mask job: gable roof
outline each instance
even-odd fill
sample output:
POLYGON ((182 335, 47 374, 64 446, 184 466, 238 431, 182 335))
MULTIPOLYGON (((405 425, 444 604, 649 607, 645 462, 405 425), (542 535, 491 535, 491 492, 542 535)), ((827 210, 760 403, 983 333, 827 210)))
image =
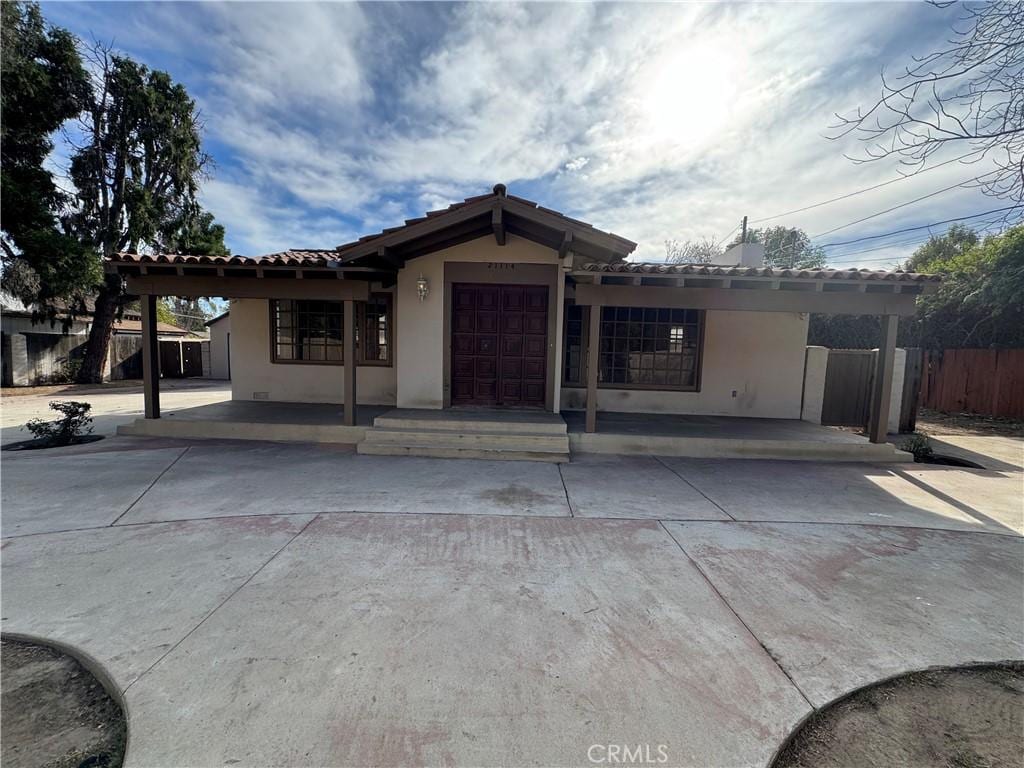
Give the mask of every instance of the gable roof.
POLYGON ((406 221, 402 224, 339 246, 334 249, 292 249, 256 257, 122 253, 107 260, 114 263, 234 266, 262 266, 339 268, 345 265, 391 272, 402 267, 407 260, 490 234, 503 246, 507 233, 523 237, 564 253, 572 250, 589 260, 605 262, 623 261, 636 247, 636 243, 520 197, 508 195, 504 184, 496 184, 491 194, 476 196, 406 221))
POLYGON ((337 247, 342 263, 394 269, 403 265, 407 260, 490 234, 503 246, 507 232, 528 239, 564 253, 571 250, 591 259, 604 262, 621 261, 637 247, 636 243, 618 235, 600 230, 587 223, 541 206, 536 202, 508 194, 504 184, 496 184, 491 194, 471 197, 440 210, 430 211, 421 217, 407 220, 403 224, 337 247))

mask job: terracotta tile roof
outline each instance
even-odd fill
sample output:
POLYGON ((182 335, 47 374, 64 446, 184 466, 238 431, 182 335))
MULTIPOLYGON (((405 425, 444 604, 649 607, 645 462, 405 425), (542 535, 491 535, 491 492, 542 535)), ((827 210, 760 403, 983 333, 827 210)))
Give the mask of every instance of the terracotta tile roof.
POLYGON ((332 250, 292 249, 276 253, 252 257, 236 255, 228 256, 202 256, 182 254, 154 254, 120 253, 116 259, 108 259, 121 263, 238 266, 328 266, 329 262, 338 260, 338 253, 332 250))
POLYGON ((941 276, 914 272, 859 269, 834 269, 830 268, 812 269, 743 266, 739 265, 689 264, 623 262, 619 263, 589 263, 581 266, 581 270, 590 272, 653 275, 692 275, 722 277, 781 278, 796 279, 853 280, 878 280, 908 282, 941 282, 941 276))
POLYGON ((622 253, 630 253, 636 247, 636 243, 620 236, 598 229, 587 223, 540 205, 536 202, 507 193, 504 185, 498 184, 490 194, 470 197, 442 209, 427 212, 423 216, 406 220, 402 225, 384 229, 380 232, 366 235, 333 249, 292 249, 270 254, 250 257, 237 255, 229 256, 202 256, 182 254, 155 254, 119 253, 116 257, 108 258, 107 262, 128 264, 241 266, 330 267, 347 256, 350 250, 415 225, 473 206, 490 201, 507 200, 554 218, 558 224, 576 231, 579 237, 586 238, 587 233, 592 233, 595 238, 612 239, 615 248, 622 253))

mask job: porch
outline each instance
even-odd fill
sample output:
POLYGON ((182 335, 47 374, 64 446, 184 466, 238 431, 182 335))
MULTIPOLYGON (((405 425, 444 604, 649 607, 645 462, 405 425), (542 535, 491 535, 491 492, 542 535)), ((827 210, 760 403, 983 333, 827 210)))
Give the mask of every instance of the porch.
POLYGON ((140 419, 119 429, 118 434, 197 439, 224 439, 355 444, 359 453, 445 456, 455 458, 518 459, 563 462, 578 453, 699 457, 881 462, 909 460, 907 455, 888 443, 874 444, 862 435, 797 420, 637 413, 598 412, 595 432, 586 432, 585 412, 567 411, 557 414, 526 410, 478 409, 422 410, 360 405, 356 425, 345 426, 343 405, 246 401, 233 400, 163 413, 161 419, 140 419))

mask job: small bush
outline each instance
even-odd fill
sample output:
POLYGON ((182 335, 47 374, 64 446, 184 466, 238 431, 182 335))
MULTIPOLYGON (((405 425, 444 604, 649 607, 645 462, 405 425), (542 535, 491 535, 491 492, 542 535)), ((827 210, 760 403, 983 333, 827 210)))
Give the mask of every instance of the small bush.
POLYGON ((61 365, 59 370, 50 377, 50 383, 57 384, 73 383, 77 380, 78 374, 81 368, 82 361, 80 357, 68 357, 61 365))
POLYGON ((900 448, 913 454, 916 462, 925 462, 933 456, 933 450, 926 435, 916 433, 911 435, 901 444, 900 448))
POLYGON ((92 418, 89 414, 92 404, 75 401, 51 401, 49 405, 50 409, 62 414, 62 418, 52 421, 47 421, 40 419, 33 419, 24 426, 38 439, 52 446, 63 446, 75 443, 84 435, 92 432, 92 418))

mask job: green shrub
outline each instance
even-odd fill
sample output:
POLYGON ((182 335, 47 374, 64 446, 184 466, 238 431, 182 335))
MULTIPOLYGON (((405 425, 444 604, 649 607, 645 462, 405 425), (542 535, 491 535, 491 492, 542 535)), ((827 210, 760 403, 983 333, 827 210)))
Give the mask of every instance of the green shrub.
POLYGON ((916 462, 925 462, 933 456, 933 450, 926 435, 915 433, 907 438, 900 446, 901 450, 909 452, 913 454, 916 462))
POLYGON ((62 414, 61 418, 51 421, 36 419, 30 420, 25 426, 36 438, 53 446, 62 446, 76 443, 83 435, 92 432, 92 418, 89 414, 92 404, 76 401, 51 401, 49 405, 50 409, 62 414))

